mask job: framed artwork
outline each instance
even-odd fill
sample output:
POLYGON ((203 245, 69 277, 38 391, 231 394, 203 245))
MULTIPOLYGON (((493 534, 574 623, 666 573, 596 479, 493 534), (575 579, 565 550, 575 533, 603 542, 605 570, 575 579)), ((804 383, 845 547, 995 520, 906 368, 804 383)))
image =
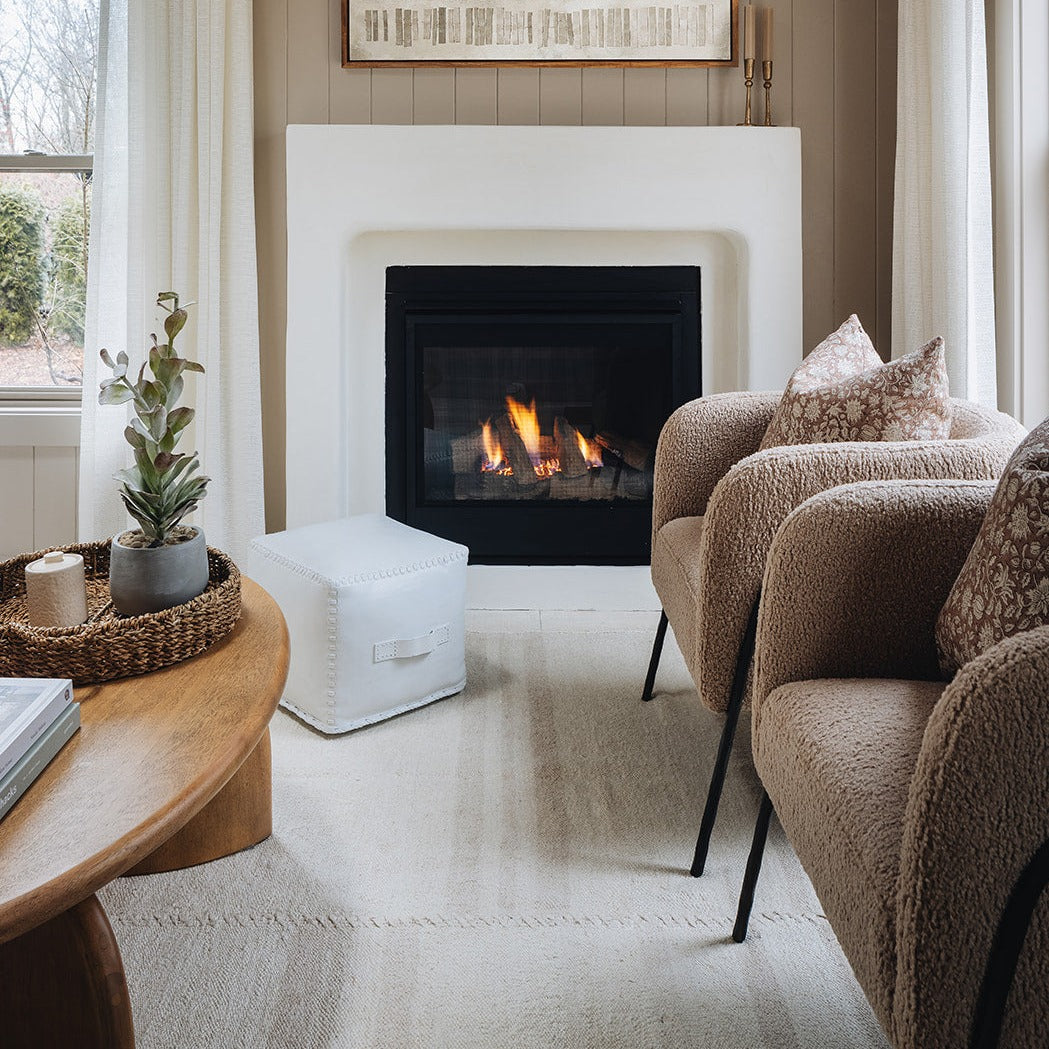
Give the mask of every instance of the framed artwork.
POLYGON ((465 0, 342 0, 343 67, 488 66, 737 66, 737 0, 682 0, 656 5, 637 0, 494 0, 491 6, 476 6, 465 0))

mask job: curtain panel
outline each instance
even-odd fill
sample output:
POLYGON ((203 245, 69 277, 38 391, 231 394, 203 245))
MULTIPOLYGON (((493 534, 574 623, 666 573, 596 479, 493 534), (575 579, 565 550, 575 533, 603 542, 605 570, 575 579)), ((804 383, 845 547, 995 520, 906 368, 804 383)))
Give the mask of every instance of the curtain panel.
POLYGON ((98 349, 127 350, 135 370, 146 355, 151 331, 162 332, 162 315, 155 305, 157 291, 177 290, 184 302, 196 302, 180 340, 180 352, 203 363, 205 375, 189 376, 183 401, 198 412, 180 447, 200 452, 202 472, 213 479, 193 521, 205 530, 208 542, 242 558, 252 537, 264 531, 252 131, 252 10, 250 0, 102 0, 95 166, 88 284, 78 523, 81 542, 108 536, 130 527, 112 475, 131 460, 123 434, 129 407, 97 405, 98 381, 110 374, 99 362, 98 349))
POLYGON ((996 408, 996 369, 992 223, 984 0, 899 0, 897 136, 894 220, 893 284, 893 357, 911 352, 939 334, 945 338, 951 393, 996 408))

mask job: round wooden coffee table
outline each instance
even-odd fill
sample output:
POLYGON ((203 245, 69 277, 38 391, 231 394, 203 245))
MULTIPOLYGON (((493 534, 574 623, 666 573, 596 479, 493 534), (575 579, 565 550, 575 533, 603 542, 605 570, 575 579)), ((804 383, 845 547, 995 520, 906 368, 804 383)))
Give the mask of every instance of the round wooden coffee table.
POLYGON ((244 578, 242 617, 231 634, 198 657, 151 674, 74 690, 81 705, 82 727, 0 824, 0 1012, 4 1047, 75 1046, 79 1049, 124 1049, 135 1044, 122 960, 110 924, 94 892, 118 876, 174 870, 234 853, 270 836, 271 798, 269 723, 282 693, 289 664, 288 634, 279 608, 263 589, 244 578))

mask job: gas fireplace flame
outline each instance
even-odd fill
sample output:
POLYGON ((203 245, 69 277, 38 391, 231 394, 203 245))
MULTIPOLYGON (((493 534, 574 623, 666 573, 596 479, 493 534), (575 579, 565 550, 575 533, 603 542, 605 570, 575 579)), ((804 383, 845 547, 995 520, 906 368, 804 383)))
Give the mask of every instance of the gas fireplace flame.
MULTIPOLYGON (((514 428, 521 440, 532 464, 538 474, 543 461, 540 444, 540 430, 535 399, 528 408, 509 394, 506 398, 507 410, 514 428)), ((549 476, 549 474, 540 474, 540 476, 549 476)))
POLYGON ((588 468, 600 468, 603 464, 600 445, 595 442, 590 442, 577 430, 576 432, 577 444, 581 453, 585 460, 588 468))
POLYGON ((480 424, 483 452, 480 469, 482 473, 515 478, 515 465, 520 475, 517 479, 522 484, 524 476, 533 473, 537 478, 546 479, 562 473, 562 457, 568 455, 566 468, 570 477, 580 476, 580 457, 587 471, 603 467, 601 445, 585 438, 576 428, 559 416, 555 421, 555 435, 542 435, 535 398, 528 405, 509 394, 505 399, 507 413, 493 422, 492 417, 480 424), (565 441, 576 446, 565 448, 565 441))
POLYGON ((505 453, 497 436, 493 433, 490 419, 482 424, 482 437, 485 455, 485 460, 482 464, 482 472, 491 472, 504 475, 512 475, 512 469, 507 461, 505 453))

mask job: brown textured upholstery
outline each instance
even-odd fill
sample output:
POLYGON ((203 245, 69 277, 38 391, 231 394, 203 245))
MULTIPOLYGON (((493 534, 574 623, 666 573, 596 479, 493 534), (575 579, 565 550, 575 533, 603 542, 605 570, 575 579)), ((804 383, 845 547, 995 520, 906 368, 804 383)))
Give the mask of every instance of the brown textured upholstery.
POLYGON ((871 479, 958 477, 996 479, 1025 430, 1011 417, 954 399, 951 438, 945 441, 848 442, 757 449, 780 398, 777 393, 732 393, 700 398, 679 408, 665 424, 657 449, 654 492, 652 578, 703 702, 717 712, 727 709, 736 661, 752 606, 759 593, 768 549, 777 530, 791 511, 814 494, 848 482, 871 479), (660 541, 661 531, 679 518, 703 518, 703 528, 693 530, 699 544, 692 554, 684 550, 679 533, 660 541), (678 569, 688 563, 688 574, 678 569), (671 556, 677 564, 663 562, 671 556))
MULTIPOLYGON (((770 550, 758 634, 754 694, 755 765, 861 984, 896 1049, 965 1047, 994 929, 1018 873, 1049 834, 1049 627, 1008 638, 964 666, 949 685, 936 679, 935 616, 969 549, 994 491, 994 484, 904 482, 853 484, 815 497, 788 518, 770 550)), ((1049 1027, 1049 902, 1043 899, 1027 940, 1000 1045, 1014 1049, 1044 1045, 1049 1027)))
POLYGON ((806 871, 818 889, 821 903, 840 940, 855 945, 847 955, 882 1025, 889 1027, 896 970, 896 918, 895 893, 907 796, 929 715, 945 687, 943 682, 875 679, 832 679, 783 685, 765 701, 761 734, 754 737, 754 762, 806 871))
POLYGON ((666 523, 655 536, 652 558, 652 571, 655 588, 662 598, 664 610, 669 620, 675 624, 675 638, 690 664, 695 659, 695 611, 699 598, 699 551, 701 546, 704 518, 699 516, 677 518, 666 523))

